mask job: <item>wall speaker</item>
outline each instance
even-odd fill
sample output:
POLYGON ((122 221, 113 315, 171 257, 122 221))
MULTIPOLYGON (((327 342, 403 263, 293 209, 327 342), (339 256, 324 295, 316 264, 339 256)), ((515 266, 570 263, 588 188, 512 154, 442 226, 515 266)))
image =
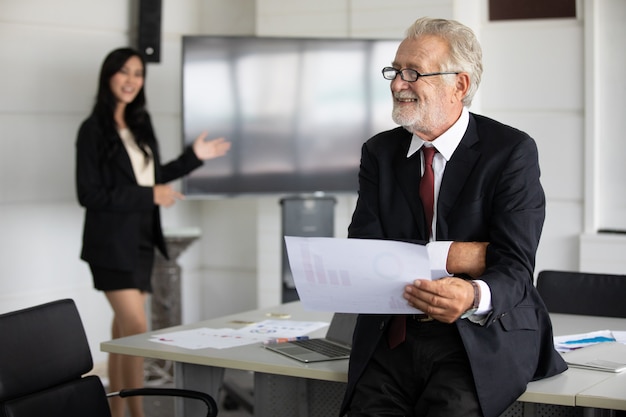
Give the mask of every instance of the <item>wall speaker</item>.
POLYGON ((162 4, 162 0, 139 0, 139 10, 138 41, 137 48, 144 56, 147 62, 160 62, 161 38, 161 24, 162 4))

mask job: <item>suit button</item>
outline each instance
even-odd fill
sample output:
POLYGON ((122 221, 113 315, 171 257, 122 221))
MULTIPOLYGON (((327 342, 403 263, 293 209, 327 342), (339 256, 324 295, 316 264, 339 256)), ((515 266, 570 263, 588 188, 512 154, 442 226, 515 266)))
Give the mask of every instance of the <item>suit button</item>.
POLYGON ((385 326, 385 322, 383 321, 381 321, 379 326, 379 330, 383 330, 385 326))

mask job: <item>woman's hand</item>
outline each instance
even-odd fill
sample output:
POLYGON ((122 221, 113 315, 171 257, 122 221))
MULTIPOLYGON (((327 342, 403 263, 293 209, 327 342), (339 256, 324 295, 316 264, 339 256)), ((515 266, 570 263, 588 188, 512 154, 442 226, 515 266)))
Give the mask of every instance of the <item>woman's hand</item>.
POLYGON ((220 157, 226 154, 231 147, 231 143, 224 138, 219 138, 206 141, 207 133, 206 131, 200 134, 195 140, 193 144, 193 150, 197 158, 201 160, 206 160, 220 157))
POLYGON ((154 203, 159 206, 168 207, 172 206, 177 200, 184 200, 184 195, 180 193, 173 189, 170 185, 162 184, 158 184, 153 187, 153 195, 154 203))

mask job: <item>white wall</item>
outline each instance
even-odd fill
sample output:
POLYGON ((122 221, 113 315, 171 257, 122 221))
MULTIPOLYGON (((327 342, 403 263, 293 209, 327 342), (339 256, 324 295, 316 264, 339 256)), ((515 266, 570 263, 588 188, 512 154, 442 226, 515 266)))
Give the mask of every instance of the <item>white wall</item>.
POLYGON ((620 0, 595 1, 587 0, 585 4, 585 49, 586 53, 585 68, 585 160, 584 233, 580 240, 580 269, 608 273, 625 274, 626 266, 626 197, 624 181, 626 174, 626 165, 623 161, 626 150, 626 143, 623 138, 626 120, 623 115, 626 96, 626 80, 618 75, 626 62, 623 44, 626 37, 626 3, 620 0), (595 233, 600 229, 618 230, 622 233, 595 233))
MULTIPOLYGON (((180 91, 181 35, 197 33, 401 38, 405 27, 420 15, 459 19, 476 30, 485 50, 485 78, 473 109, 529 132, 538 142, 549 211, 538 256, 538 269, 577 269, 580 261, 578 239, 583 230, 584 191, 582 150, 589 138, 585 133, 584 64, 584 19, 489 23, 486 18, 486 0, 316 0, 163 0, 161 63, 149 65, 146 90, 165 160, 181 150, 180 91)), ((113 48, 131 43, 135 33, 137 1, 111 0, 105 2, 25 0, 0 0, 0 229, 0 265, 0 313, 63 297, 75 298, 82 316, 96 363, 107 357, 99 351, 98 342, 108 339, 111 314, 103 295, 93 289, 87 266, 79 260, 82 213, 74 194, 74 142, 78 125, 88 114, 94 98, 99 67, 105 54, 113 48)), ((203 235, 179 258, 183 269, 183 322, 189 322, 280 302, 280 195, 216 200, 188 200, 162 212, 165 228, 199 227, 203 235)), ((345 236, 356 196, 340 195, 335 212, 336 236, 345 236)))
POLYGON ((537 260, 537 270, 552 268, 574 270, 578 268, 578 236, 582 230, 582 214, 583 178, 581 167, 583 161, 582 152, 584 141, 583 116, 583 88, 571 88, 583 85, 583 52, 582 48, 583 30, 582 20, 564 19, 560 20, 541 20, 521 22, 498 22, 485 25, 481 34, 484 50, 484 80, 481 87, 482 93, 483 113, 527 132, 537 140, 542 171, 542 181, 547 197, 546 221, 537 260))
POLYGON ((598 103, 594 108, 592 123, 596 139, 595 144, 596 163, 593 167, 594 173, 593 177, 597 179, 594 192, 598 203, 595 209, 594 223, 591 228, 616 230, 626 233, 626 190, 624 180, 626 176, 626 165, 623 160, 626 153, 626 142, 623 136, 626 129, 626 119, 624 115, 624 99, 626 99, 626 80, 619 68, 626 68, 626 53, 624 53, 624 41, 626 37, 626 9, 623 0, 607 0, 589 8, 590 22, 589 20, 590 36, 594 43, 589 46, 590 54, 598 64, 592 68, 593 78, 588 79, 598 103), (613 96, 612 102, 605 102, 602 97, 613 96))
MULTIPOLYGON (((68 296, 76 301, 87 331, 95 361, 102 361, 106 356, 99 351, 99 342, 110 338, 111 311, 102 294, 93 289, 87 265, 79 259, 83 212, 76 202, 74 186, 74 143, 79 123, 89 114, 95 95, 99 67, 105 55, 114 48, 132 43, 137 24, 137 1, 113 0, 104 2, 24 0, 0 0, 0 54, 2 61, 0 76, 0 254, 0 313, 68 296)), ((162 212, 165 228, 199 227, 204 235, 179 258, 183 269, 183 320, 187 322, 256 307, 256 201, 248 199, 217 201, 186 201, 162 212)), ((181 137, 180 108, 180 39, 182 35, 197 33, 202 26, 204 32, 250 34, 254 32, 254 2, 249 0, 206 1, 186 0, 167 0, 163 2, 161 64, 149 64, 146 91, 164 159, 173 158, 180 150, 181 137)))

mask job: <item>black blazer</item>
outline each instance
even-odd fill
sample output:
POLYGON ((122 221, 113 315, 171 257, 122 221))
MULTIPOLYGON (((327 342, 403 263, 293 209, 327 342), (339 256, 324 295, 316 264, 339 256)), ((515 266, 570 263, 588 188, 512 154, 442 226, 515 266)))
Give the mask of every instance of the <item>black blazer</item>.
MULTIPOLYGON (((93 115, 82 123, 79 130, 76 145, 76 184, 79 203, 86 208, 84 224, 81 258, 91 264, 98 266, 122 270, 133 270, 139 256, 140 228, 142 216, 153 214, 153 233, 156 247, 167 257, 167 250, 161 228, 159 207, 154 204, 152 187, 139 186, 136 181, 130 159, 118 134, 107 136, 93 115)), ((164 184, 185 175, 202 164, 189 146, 178 158, 164 165, 160 163, 159 151, 155 141, 151 149, 155 161, 155 184, 164 184)), ((148 118, 148 131, 153 132, 148 118)))
MULTIPOLYGON (((456 323, 469 357, 480 402, 485 417, 498 416, 524 392, 529 381, 557 374, 568 368, 553 346, 552 329, 548 313, 533 284, 535 256, 545 216, 545 197, 539 178, 540 174, 536 144, 530 136, 520 131, 487 118, 470 113, 468 129, 446 167, 438 199, 437 212, 437 239, 444 241, 489 241, 486 270, 482 278, 491 288, 493 308, 484 327, 461 318, 456 323)), ((363 145, 359 177, 359 197, 349 230, 349 237, 406 240, 425 242, 429 235, 418 191, 420 178, 420 152, 406 158, 412 135, 402 127, 375 135, 363 145)), ((356 326, 349 370, 349 379, 342 414, 350 400, 355 386, 392 316, 380 315, 360 315, 356 326)))

